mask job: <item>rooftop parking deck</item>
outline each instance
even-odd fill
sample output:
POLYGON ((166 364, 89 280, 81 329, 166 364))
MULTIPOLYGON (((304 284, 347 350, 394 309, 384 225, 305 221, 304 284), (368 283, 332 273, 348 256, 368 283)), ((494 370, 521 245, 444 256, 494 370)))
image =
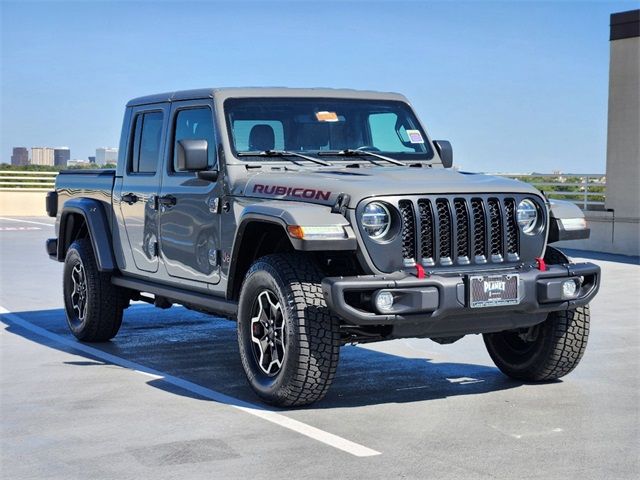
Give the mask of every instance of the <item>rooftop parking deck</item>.
POLYGON ((327 397, 312 407, 294 410, 269 410, 259 403, 246 382, 239 362, 234 323, 176 307, 164 311, 139 303, 126 310, 123 327, 114 341, 86 346, 75 341, 66 328, 62 306, 61 283, 62 264, 50 261, 44 252, 44 240, 53 235, 52 218, 0 218, 0 452, 3 478, 110 478, 328 478, 544 478, 619 479, 640 477, 640 378, 640 269, 638 258, 570 251, 602 266, 602 289, 592 305, 591 333, 585 357, 577 369, 561 381, 532 386, 507 379, 493 365, 479 336, 469 336, 448 347, 417 338, 344 348, 337 377, 327 397))

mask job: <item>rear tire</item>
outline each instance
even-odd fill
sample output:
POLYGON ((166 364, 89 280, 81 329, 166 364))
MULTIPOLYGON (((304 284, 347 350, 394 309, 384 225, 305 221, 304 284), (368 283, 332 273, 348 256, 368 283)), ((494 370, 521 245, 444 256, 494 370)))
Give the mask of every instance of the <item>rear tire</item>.
POLYGON ((110 340, 117 334, 122 322, 123 311, 126 305, 127 297, 122 289, 113 285, 111 281, 111 275, 98 270, 90 239, 84 238, 74 241, 67 251, 64 268, 63 279, 63 289, 67 322, 71 331, 78 340, 89 342, 98 342, 110 340))
POLYGON ((543 323, 535 326, 525 332, 508 331, 483 335, 485 344, 490 355, 497 367, 508 376, 520 380, 537 382, 555 380, 568 374, 578 365, 584 353, 588 339, 590 319, 589 305, 572 310, 551 312, 543 323))
POLYGON ((251 387, 262 400, 270 404, 280 406, 300 406, 310 404, 324 397, 334 378, 338 363, 340 342, 338 318, 327 309, 320 285, 322 274, 309 257, 297 254, 276 254, 260 258, 250 268, 244 280, 240 294, 238 317, 238 341, 242 364, 251 387))

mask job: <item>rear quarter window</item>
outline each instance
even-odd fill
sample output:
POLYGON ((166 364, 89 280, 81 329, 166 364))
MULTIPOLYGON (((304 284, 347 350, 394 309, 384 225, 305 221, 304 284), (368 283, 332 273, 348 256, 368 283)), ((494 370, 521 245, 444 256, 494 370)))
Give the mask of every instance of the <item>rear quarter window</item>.
POLYGON ((138 113, 134 120, 135 124, 134 129, 134 140, 131 154, 130 169, 130 173, 143 173, 152 174, 156 172, 160 160, 161 150, 161 143, 163 124, 163 112, 155 112, 138 113))

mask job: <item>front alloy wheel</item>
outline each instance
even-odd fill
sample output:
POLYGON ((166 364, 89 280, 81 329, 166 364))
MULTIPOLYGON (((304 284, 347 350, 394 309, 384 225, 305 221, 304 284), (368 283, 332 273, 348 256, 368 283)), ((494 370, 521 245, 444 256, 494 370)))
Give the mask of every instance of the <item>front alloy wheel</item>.
POLYGON ((268 290, 264 290, 258 295, 253 307, 251 322, 251 340, 253 344, 253 350, 254 358, 261 370, 268 376, 276 376, 282 368, 286 353, 286 330, 281 306, 275 294, 268 290))
POLYGON ((293 253, 271 255, 260 258, 250 268, 243 282, 240 294, 238 310, 238 337, 240 358, 250 386, 262 400, 268 403, 279 406, 295 406, 308 405, 324 397, 335 375, 339 356, 340 336, 338 319, 327 308, 320 285, 323 275, 311 257, 293 253))

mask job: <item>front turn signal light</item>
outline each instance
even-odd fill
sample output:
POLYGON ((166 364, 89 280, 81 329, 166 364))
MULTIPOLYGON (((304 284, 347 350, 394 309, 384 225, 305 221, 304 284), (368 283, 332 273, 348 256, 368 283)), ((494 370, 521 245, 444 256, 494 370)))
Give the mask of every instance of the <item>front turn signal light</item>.
POLYGON ((287 228, 289 234, 292 238, 308 240, 335 240, 347 238, 347 235, 343 226, 338 225, 318 226, 311 226, 289 225, 287 228))

